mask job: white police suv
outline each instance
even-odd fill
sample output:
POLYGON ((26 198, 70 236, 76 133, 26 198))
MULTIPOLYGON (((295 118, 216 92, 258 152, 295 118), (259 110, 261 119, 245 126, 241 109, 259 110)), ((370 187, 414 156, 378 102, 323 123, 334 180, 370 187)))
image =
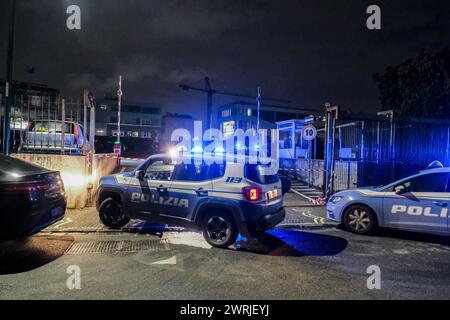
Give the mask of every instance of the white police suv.
POLYGON ((378 226, 404 230, 446 235, 450 235, 449 216, 450 186, 449 180, 450 174, 450 168, 435 168, 422 171, 419 173, 378 188, 364 188, 348 190, 334 194, 327 203, 327 215, 328 219, 340 222, 348 230, 358 234, 368 234, 378 226))
POLYGON ((278 174, 266 175, 262 164, 249 164, 245 161, 230 161, 226 159, 220 164, 204 161, 209 156, 205 154, 196 155, 203 158, 199 161, 176 163, 168 153, 150 157, 132 172, 104 177, 101 179, 96 201, 96 206, 101 220, 107 227, 120 228, 127 224, 130 218, 177 225, 195 227, 201 230, 207 242, 214 247, 226 247, 233 244, 240 233, 247 237, 252 237, 257 233, 273 227, 285 219, 282 196, 282 187, 278 174))

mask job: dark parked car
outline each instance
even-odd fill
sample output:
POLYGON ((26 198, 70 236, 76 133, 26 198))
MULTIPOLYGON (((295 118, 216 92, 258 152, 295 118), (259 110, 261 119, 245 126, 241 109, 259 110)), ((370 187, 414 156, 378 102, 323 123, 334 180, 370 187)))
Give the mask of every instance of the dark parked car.
POLYGON ((63 218, 66 208, 66 201, 64 187, 59 172, 51 171, 5 155, 0 155, 0 239, 11 239, 31 235, 38 232, 57 221, 63 218))

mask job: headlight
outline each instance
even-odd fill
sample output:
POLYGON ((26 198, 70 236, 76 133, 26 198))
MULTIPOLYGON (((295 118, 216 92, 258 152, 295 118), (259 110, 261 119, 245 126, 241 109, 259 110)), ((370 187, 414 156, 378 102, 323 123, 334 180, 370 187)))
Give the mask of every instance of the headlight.
POLYGON ((343 197, 341 196, 335 196, 331 197, 330 202, 334 204, 335 204, 343 199, 343 197))

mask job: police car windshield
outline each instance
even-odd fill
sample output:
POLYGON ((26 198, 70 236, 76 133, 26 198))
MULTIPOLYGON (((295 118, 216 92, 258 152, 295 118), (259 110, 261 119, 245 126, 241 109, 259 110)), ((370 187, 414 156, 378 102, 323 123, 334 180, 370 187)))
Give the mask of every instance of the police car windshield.
POLYGON ((244 169, 245 173, 244 173, 246 178, 254 182, 261 184, 270 184, 275 183, 279 181, 279 175, 277 174, 269 175, 265 175, 263 174, 264 170, 263 169, 268 166, 260 164, 247 164, 244 169))

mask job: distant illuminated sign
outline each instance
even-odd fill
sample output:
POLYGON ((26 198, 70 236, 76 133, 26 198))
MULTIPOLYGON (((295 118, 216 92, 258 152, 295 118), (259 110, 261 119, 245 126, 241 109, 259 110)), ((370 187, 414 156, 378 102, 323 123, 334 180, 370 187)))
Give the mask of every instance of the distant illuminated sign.
POLYGON ((228 121, 223 123, 223 134, 225 135, 229 134, 233 134, 235 129, 235 121, 228 121))
POLYGON ((305 121, 307 123, 311 123, 315 121, 315 117, 312 115, 307 117, 306 116, 305 121))

